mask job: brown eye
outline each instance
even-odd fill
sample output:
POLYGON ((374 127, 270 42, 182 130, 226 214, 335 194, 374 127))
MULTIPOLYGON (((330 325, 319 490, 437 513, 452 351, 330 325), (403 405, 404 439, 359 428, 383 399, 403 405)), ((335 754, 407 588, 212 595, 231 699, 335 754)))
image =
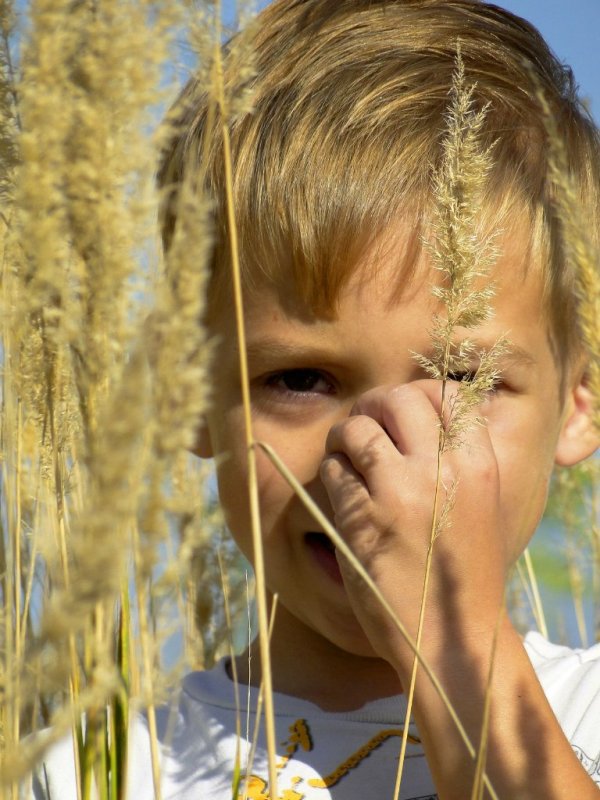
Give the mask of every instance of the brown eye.
POLYGON ((446 376, 448 380, 459 382, 471 382, 474 378, 476 374, 472 371, 465 371, 461 372, 457 371, 449 371, 446 376))
POLYGON ((288 370, 271 377, 270 381, 271 385, 275 385, 282 386, 289 391, 297 393, 322 392, 329 392, 330 388, 330 384, 318 370, 310 369, 294 369, 288 370))
MULTIPOLYGON (((472 383, 477 377, 477 370, 466 370, 464 371, 449 371, 447 374, 447 380, 454 381, 460 383, 472 383)), ((506 388, 504 382, 495 376, 491 381, 489 386, 483 391, 487 391, 488 394, 492 394, 503 388, 506 388)))

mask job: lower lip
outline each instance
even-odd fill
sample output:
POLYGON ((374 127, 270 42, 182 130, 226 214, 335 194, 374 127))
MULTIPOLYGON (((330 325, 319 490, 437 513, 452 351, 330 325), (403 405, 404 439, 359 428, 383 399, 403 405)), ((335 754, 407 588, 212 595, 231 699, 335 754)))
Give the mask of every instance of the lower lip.
POLYGON ((330 577, 332 581, 339 585, 343 585, 343 581, 335 553, 321 542, 323 541, 318 537, 307 534, 305 538, 306 544, 312 555, 312 557, 322 570, 330 577))

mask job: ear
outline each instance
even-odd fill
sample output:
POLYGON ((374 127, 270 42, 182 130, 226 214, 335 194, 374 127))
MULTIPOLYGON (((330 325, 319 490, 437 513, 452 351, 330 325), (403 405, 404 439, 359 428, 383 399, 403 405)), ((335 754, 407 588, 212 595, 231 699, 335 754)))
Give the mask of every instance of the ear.
POLYGON ((212 458, 214 454, 207 419, 203 416, 201 420, 197 431, 196 438, 192 451, 193 453, 201 458, 212 458))
POLYGON ((565 404, 562 425, 555 453, 555 463, 560 466, 570 467, 591 455, 600 445, 600 433, 593 425, 594 399, 587 385, 586 376, 584 375, 569 392, 565 404))

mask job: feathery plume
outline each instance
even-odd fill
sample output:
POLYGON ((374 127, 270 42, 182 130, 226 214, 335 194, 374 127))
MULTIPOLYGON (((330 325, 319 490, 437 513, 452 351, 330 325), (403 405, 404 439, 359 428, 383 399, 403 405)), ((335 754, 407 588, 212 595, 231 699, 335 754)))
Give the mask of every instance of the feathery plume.
MULTIPOLYGON (((424 242, 435 270, 440 273, 441 281, 431 289, 442 307, 442 312, 435 315, 431 334, 432 356, 414 354, 415 360, 429 376, 441 382, 441 405, 436 482, 429 546, 427 554, 416 642, 418 649, 422 639, 430 572, 435 541, 449 524, 457 488, 457 483, 443 487, 441 473, 443 455, 450 449, 460 445, 472 411, 497 381, 498 357, 507 347, 503 339, 483 353, 469 338, 456 342, 457 328, 473 328, 485 322, 493 314, 491 302, 495 290, 488 276, 498 254, 494 240, 498 232, 481 236, 477 220, 480 196, 491 168, 491 148, 481 149, 480 136, 487 108, 476 109, 473 97, 475 86, 467 87, 460 48, 457 44, 456 63, 446 120, 446 132, 441 145, 441 164, 433 173, 432 190, 433 202, 431 227, 432 239, 424 242), (447 383, 454 378, 461 378, 457 393, 448 408, 447 383)), ((415 655, 407 697, 407 705, 394 796, 399 797, 419 661, 415 655)))
POLYGON ((468 414, 496 384, 498 377, 498 359, 506 350, 506 341, 500 340, 488 351, 481 351, 471 339, 465 338, 456 343, 457 328, 474 328, 486 321, 493 313, 491 301, 494 295, 494 286, 488 275, 499 254, 495 242, 498 230, 483 236, 478 232, 479 199, 491 168, 493 148, 481 149, 480 136, 487 108, 476 109, 473 98, 474 86, 467 87, 460 48, 457 52, 456 67, 446 120, 447 127, 442 146, 441 166, 434 172, 432 184, 433 207, 432 212, 431 238, 425 241, 434 269, 441 275, 441 283, 433 287, 432 293, 440 302, 443 312, 435 315, 431 335, 433 352, 429 358, 415 353, 415 359, 430 377, 442 381, 444 396, 446 380, 462 376, 456 401, 452 405, 449 424, 442 437, 441 450, 458 445, 468 414))

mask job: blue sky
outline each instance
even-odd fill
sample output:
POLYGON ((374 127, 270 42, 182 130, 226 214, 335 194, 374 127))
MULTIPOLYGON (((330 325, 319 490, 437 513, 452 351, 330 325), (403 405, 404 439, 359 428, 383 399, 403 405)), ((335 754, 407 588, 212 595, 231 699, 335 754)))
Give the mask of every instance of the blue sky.
MULTIPOLYGON (((560 60, 568 63, 573 69, 581 91, 581 95, 589 100, 594 117, 600 124, 600 0, 495 0, 497 4, 529 20, 540 30, 560 60)), ((225 10, 229 16, 235 5, 234 0, 224 0, 225 10)), ((267 6, 268 0, 256 0, 259 7, 267 6)), ((330 0, 333 4, 337 0, 330 0)))
POLYGON ((580 87, 580 94, 590 101, 592 111, 596 120, 600 124, 600 0, 499 0, 497 4, 524 17, 534 24, 544 36, 558 57, 572 67, 580 87))

